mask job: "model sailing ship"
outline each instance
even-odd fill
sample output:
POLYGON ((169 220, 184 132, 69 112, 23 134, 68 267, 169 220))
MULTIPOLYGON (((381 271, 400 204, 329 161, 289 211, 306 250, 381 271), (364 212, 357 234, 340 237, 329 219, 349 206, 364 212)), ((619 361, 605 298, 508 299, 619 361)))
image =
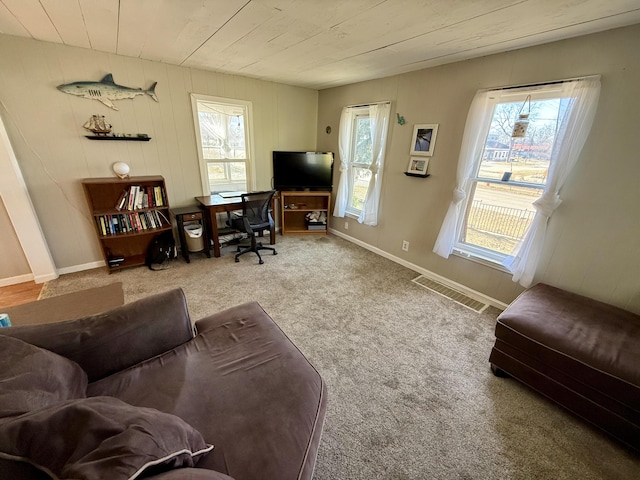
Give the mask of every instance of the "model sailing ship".
POLYGON ((92 115, 89 119, 83 126, 86 129, 98 135, 106 135, 110 133, 112 125, 107 123, 104 115, 92 115))
POLYGON ((83 126, 86 129, 93 133, 95 135, 87 135, 86 138, 93 140, 127 140, 148 141, 152 138, 146 134, 140 133, 136 134, 120 133, 111 133, 112 125, 108 123, 103 115, 92 115, 89 119, 83 126))

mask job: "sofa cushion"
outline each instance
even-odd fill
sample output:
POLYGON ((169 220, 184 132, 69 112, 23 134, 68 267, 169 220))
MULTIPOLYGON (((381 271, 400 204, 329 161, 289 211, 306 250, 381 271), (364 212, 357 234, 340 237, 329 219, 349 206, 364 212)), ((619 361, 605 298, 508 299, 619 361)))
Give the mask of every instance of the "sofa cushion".
POLYGON ((179 289, 175 289, 138 300, 99 314, 74 320, 50 324, 18 326, 3 329, 2 334, 14 337, 57 353, 77 362, 87 373, 90 382, 102 378, 152 357, 163 353, 193 338, 193 330, 188 313, 184 293, 179 289))
POLYGON ((113 397, 94 397, 66 401, 52 406, 0 421, 0 457, 20 461, 27 461, 43 471, 54 474, 55 478, 84 480, 108 478, 112 480, 134 479, 144 471, 160 471, 164 469, 183 466, 193 467, 201 454, 211 451, 213 447, 205 443, 199 432, 179 418, 156 410, 131 406, 113 397))
POLYGON ((199 463, 197 467, 219 471, 238 479, 253 479, 304 480, 312 476, 326 408, 326 388, 320 375, 258 304, 253 302, 229 309, 197 322, 198 334, 195 339, 163 355, 89 385, 88 395, 113 395, 131 404, 154 408, 174 414, 197 426, 207 441, 216 445, 216 449, 199 463))
POLYGON ((67 400, 85 397, 87 385, 87 375, 75 362, 54 353, 29 344, 18 339, 0 335, 0 418, 18 415, 49 406, 67 400))

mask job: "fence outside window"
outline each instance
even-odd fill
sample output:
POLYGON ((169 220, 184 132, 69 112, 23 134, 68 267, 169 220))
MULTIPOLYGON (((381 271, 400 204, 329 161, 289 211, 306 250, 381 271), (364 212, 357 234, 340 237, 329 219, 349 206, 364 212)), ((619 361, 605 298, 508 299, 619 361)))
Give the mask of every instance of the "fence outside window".
POLYGON ((520 240, 525 234, 535 215, 535 211, 492 205, 486 203, 482 201, 473 201, 469 212, 467 226, 472 229, 491 234, 505 237, 515 240, 520 240))

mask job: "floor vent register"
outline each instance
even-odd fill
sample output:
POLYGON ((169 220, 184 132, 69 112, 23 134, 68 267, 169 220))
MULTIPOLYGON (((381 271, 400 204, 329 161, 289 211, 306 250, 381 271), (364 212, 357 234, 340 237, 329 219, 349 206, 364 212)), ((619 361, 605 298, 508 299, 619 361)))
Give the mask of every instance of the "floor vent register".
POLYGON ((489 305, 475 299, 450 287, 422 275, 420 275, 411 281, 442 296, 446 297, 463 306, 479 313, 483 312, 489 305))

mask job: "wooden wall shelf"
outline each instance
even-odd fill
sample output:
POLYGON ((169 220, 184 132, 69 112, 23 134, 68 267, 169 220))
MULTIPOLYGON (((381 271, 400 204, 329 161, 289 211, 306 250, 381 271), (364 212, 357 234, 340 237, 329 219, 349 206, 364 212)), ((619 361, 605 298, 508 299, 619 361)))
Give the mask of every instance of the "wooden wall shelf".
POLYGON ((118 135, 87 135, 86 138, 93 140, 108 140, 131 141, 148 141, 152 138, 144 134, 126 134, 130 136, 126 136, 123 134, 118 135), (145 136, 138 136, 143 135, 145 136))
POLYGON ((405 175, 413 177, 426 178, 430 176, 430 174, 426 174, 426 175, 412 173, 408 172, 404 172, 405 175))

